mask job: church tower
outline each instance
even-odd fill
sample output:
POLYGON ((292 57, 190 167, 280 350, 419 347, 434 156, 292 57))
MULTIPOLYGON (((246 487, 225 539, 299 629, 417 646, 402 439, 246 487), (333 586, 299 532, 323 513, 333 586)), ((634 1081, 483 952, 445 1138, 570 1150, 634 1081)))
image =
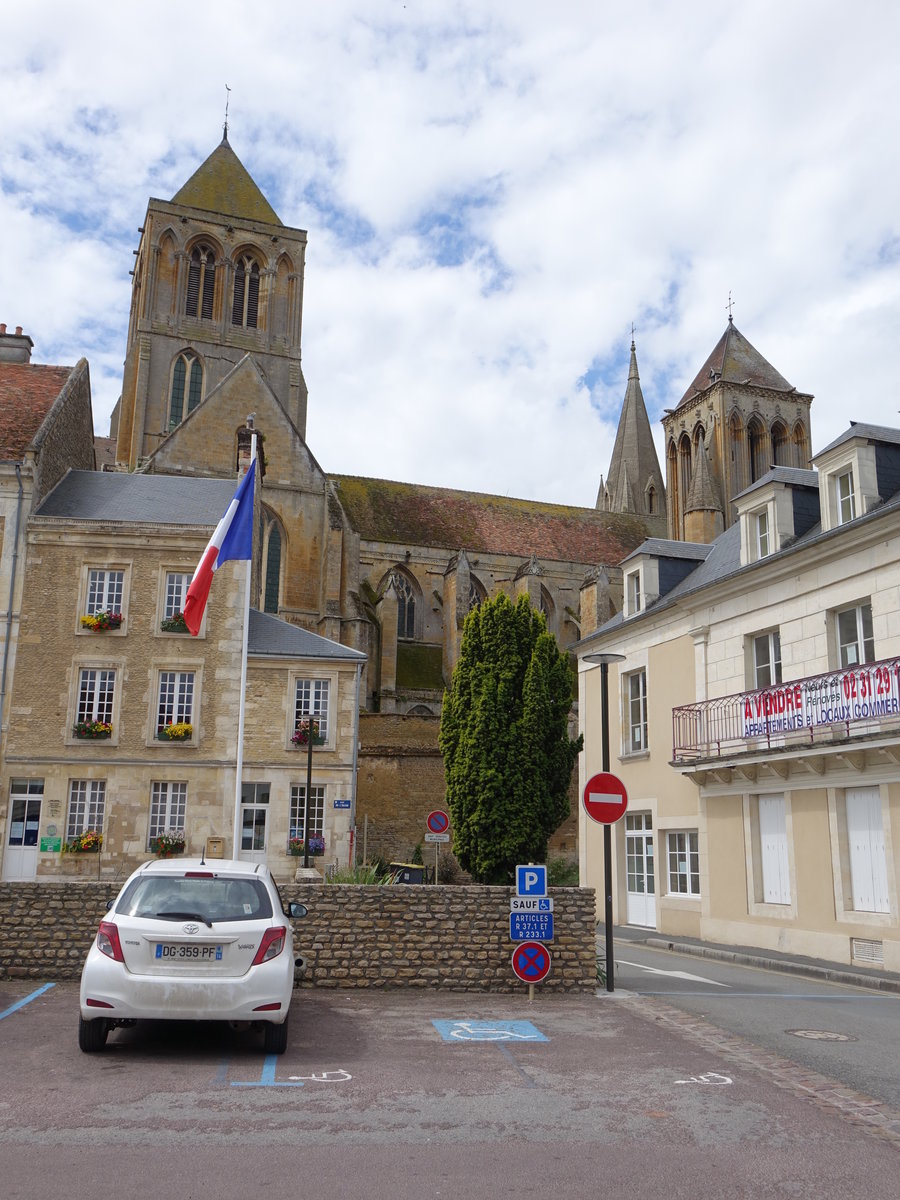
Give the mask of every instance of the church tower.
POLYGON ((734 522, 733 499, 775 465, 808 469, 810 465, 810 408, 813 395, 798 392, 740 333, 730 315, 726 330, 675 409, 667 409, 663 418, 666 448, 666 481, 669 539, 707 542, 734 522))
POLYGON ((607 479, 601 481, 595 508, 602 511, 636 515, 644 520, 653 536, 666 537, 666 492, 640 384, 635 345, 632 339, 628 380, 607 479))
POLYGON ((251 355, 296 428, 305 436, 307 393, 300 362, 306 231, 284 226, 227 141, 228 135, 170 201, 150 199, 136 255, 122 394, 113 416, 112 433, 117 441, 116 464, 133 470, 152 453, 247 354, 251 355))

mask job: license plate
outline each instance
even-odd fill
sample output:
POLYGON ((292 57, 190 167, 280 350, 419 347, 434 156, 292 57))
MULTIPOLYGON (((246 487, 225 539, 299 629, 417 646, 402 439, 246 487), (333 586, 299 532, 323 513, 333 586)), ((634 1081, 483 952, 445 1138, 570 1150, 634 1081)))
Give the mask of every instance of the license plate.
POLYGON ((159 960, 189 961, 220 961, 222 957, 222 945, 175 944, 157 943, 155 950, 155 958, 159 960))

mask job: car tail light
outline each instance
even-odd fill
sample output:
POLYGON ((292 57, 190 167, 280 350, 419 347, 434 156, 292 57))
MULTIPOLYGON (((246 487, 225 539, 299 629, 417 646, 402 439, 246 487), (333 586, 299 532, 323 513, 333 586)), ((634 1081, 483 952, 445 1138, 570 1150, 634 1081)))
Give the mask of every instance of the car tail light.
POLYGON ((118 962, 125 962, 121 946, 118 929, 114 922, 102 921, 99 926, 97 937, 97 947, 104 954, 118 962))
POLYGON ((285 927, 275 927, 265 930, 262 940, 251 965, 257 965, 270 960, 278 956, 284 948, 287 931, 285 927))
POLYGON ((87 998, 85 1002, 87 1007, 93 1007, 110 1009, 114 1008, 113 1004, 97 999, 91 998, 87 998))
POLYGON ((281 1002, 274 1002, 261 1005, 254 1008, 253 1011, 257 1012, 268 1011, 276 1011, 282 1008, 281 1002))

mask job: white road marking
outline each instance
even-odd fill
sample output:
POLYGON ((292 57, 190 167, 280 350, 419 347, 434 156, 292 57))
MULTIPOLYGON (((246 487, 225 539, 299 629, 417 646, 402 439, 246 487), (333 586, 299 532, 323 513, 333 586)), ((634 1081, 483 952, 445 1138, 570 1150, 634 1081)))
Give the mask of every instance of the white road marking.
POLYGON ((674 970, 665 970, 624 960, 616 959, 618 964, 635 967, 654 974, 704 983, 714 986, 729 988, 727 984, 683 971, 674 970))
POLYGON ((733 1083, 732 1078, 715 1072, 707 1072, 695 1077, 690 1077, 686 1079, 675 1080, 676 1084, 696 1083, 706 1085, 725 1086, 733 1083))

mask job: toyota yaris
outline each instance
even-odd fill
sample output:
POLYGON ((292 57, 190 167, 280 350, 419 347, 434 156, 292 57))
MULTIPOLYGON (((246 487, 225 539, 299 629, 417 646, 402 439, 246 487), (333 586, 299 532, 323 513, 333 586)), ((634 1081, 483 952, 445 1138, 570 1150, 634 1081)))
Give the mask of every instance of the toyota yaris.
POLYGON ((261 1025, 266 1053, 282 1054, 287 1046, 288 1019, 295 974, 292 919, 307 915, 306 906, 292 902, 285 909, 268 867, 247 862, 193 859, 148 861, 131 875, 102 920, 81 972, 79 1046, 85 1053, 101 1050, 112 1027, 133 1024, 137 1019, 248 1022, 261 1025))

